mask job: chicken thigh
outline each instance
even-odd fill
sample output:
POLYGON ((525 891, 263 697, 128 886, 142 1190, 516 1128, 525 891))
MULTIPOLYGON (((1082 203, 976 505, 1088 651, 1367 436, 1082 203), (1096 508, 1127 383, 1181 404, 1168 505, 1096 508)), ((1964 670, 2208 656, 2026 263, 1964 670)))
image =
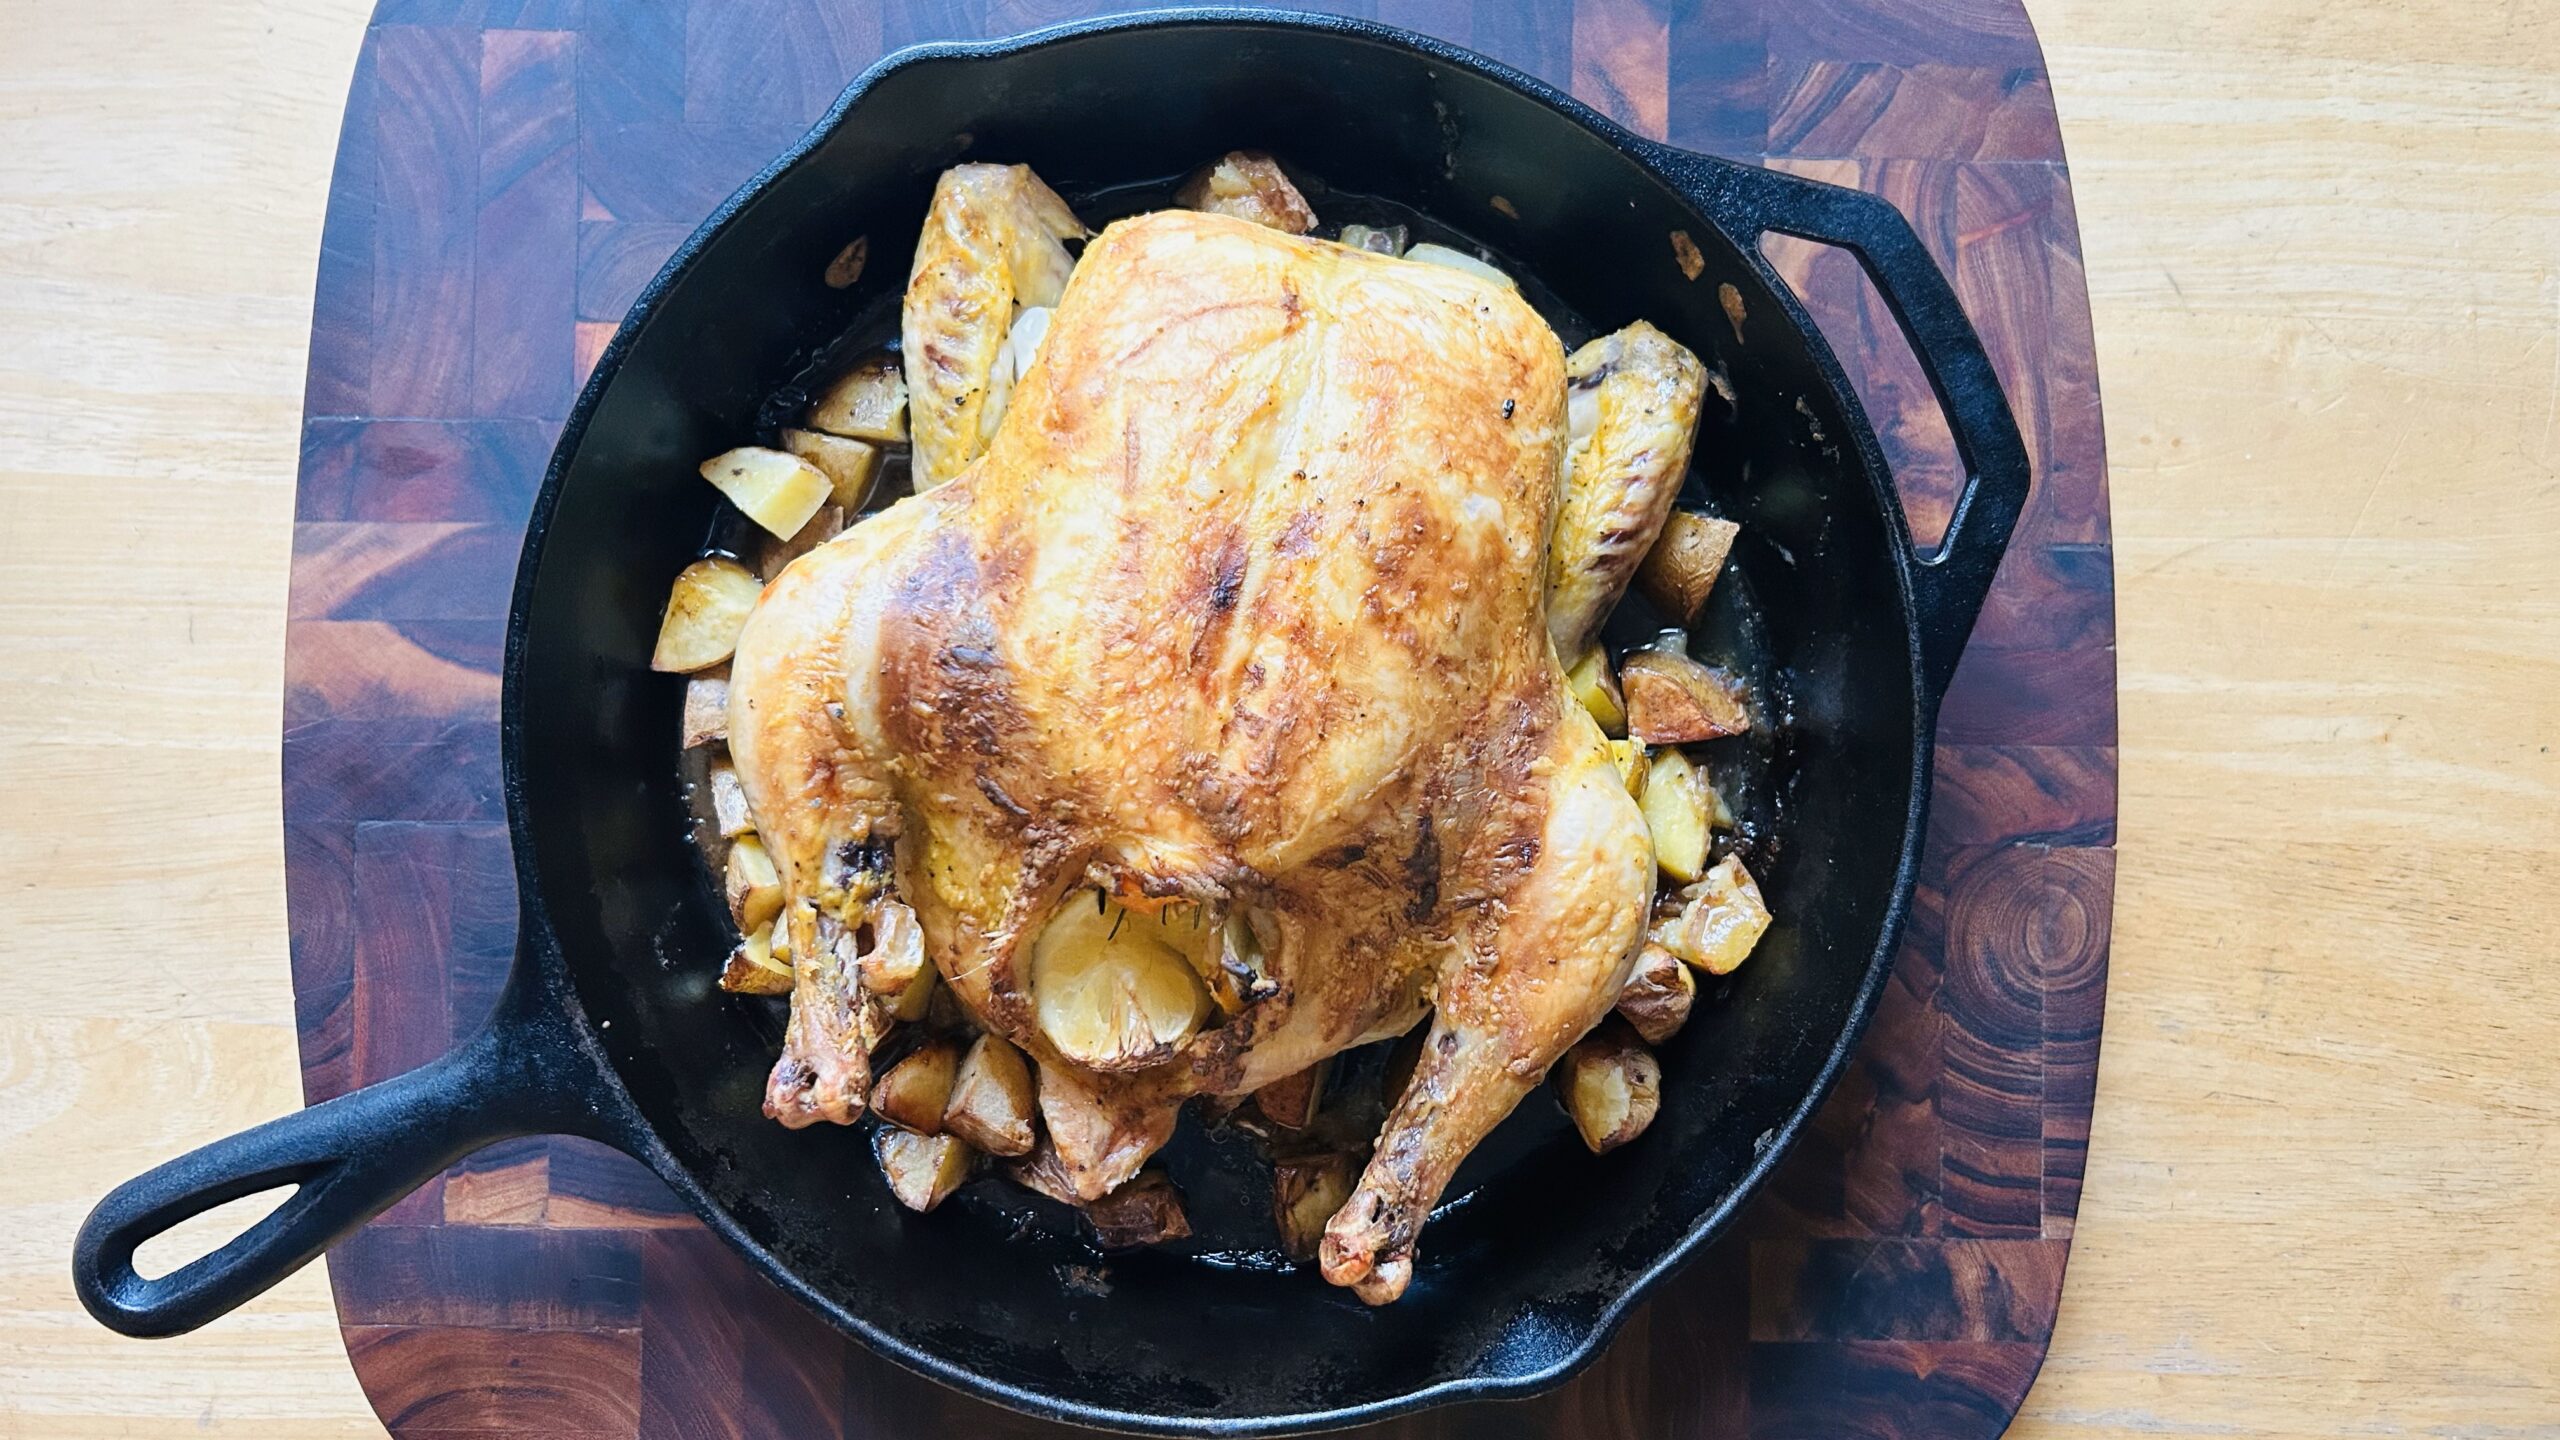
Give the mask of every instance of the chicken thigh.
POLYGON ((1241 1095, 1431 1016, 1419 1061, 1321 1246, 1323 1274, 1378 1304, 1406 1288, 1418 1231, 1460 1161, 1612 1007, 1638 948, 1654 881, 1648 832, 1594 721, 1569 695, 1549 631, 1545 587, 1567 438, 1565 357, 1551 328, 1515 294, 1478 277, 1300 238, 1220 215, 1160 212, 1116 223, 1090 243, 984 451, 943 484, 867 520, 793 563, 765 592, 739 640, 729 686, 732 757, 784 887, 795 1021, 767 1106, 785 1121, 848 1120, 860 1112, 881 1002, 858 983, 862 956, 919 926, 926 956, 968 1011, 1035 1061, 1043 1120, 1068 1184, 1087 1200, 1109 1192, 1166 1140, 1187 1097, 1241 1095))

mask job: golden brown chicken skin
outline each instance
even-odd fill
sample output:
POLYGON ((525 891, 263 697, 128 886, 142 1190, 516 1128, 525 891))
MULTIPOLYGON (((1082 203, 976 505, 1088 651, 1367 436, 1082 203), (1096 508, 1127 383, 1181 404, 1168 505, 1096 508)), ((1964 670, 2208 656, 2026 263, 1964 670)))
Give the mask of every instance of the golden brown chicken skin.
MULTIPOLYGON (((1070 1184, 1092 1199, 1136 1173, 1190 1095, 1241 1095, 1433 1014, 1420 1061, 1321 1248, 1324 1275, 1379 1303, 1405 1289, 1418 1230, 1459 1162, 1613 1005, 1637 947, 1653 881, 1649 839, 1593 721, 1568 695, 1547 628, 1543 589, 1566 433, 1564 359, 1554 333, 1518 296, 1473 276, 1302 239, 1222 216, 1163 211, 1115 224, 1091 243, 986 452, 945 485, 894 507, 799 560, 769 588, 740 640, 730 681, 732 754, 786 890, 786 933, 823 951, 859 949, 877 893, 913 907, 931 960, 969 1011, 1037 1062, 1042 1115, 1070 1184), (1088 1039, 1043 1016, 1034 975, 1087 984, 1039 943, 1073 908, 1124 911, 1197 960, 1201 1007, 1088 1039)), ((844 1058, 799 1052, 782 1102, 832 1120, 861 1106, 844 1058)), ((822 963, 795 1000, 845 1009, 822 963)), ((864 1044, 849 1021, 808 1030, 821 1043, 864 1044)))

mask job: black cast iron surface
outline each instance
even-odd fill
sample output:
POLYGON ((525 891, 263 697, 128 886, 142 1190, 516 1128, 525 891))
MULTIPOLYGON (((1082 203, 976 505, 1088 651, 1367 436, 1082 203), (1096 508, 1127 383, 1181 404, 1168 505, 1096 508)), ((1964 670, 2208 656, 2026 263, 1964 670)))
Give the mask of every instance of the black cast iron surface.
POLYGON ((191 1330, 265 1289, 463 1153, 501 1138, 550 1129, 604 1138, 644 1160, 768 1277, 889 1357, 969 1392, 1046 1417, 1171 1435, 1268 1433, 1346 1425, 1452 1399, 1526 1393, 1557 1383, 1597 1352, 1637 1298, 1722 1229, 1814 1110, 1854 1047, 1891 959, 1920 846, 1935 709, 2027 491, 2027 457, 1985 355, 1942 276, 1892 207, 1869 196, 1689 154, 1639 138, 1540 83, 1445 44, 1354 19, 1200 10, 1122 17, 1002 41, 909 49, 862 77, 810 135, 712 216, 634 306, 567 423, 528 531, 510 623, 503 718, 508 808, 526 913, 514 979, 488 1030, 432 1066, 211 1145, 118 1188, 83 1225, 73 1263, 80 1296, 101 1322, 138 1336, 191 1330), (1376 1311, 1309 1276, 1160 1255, 1116 1260, 1107 1297, 1062 1273, 1083 1255, 1059 1232, 1014 1237, 994 1205, 913 1217, 889 1201, 866 1146, 783 1132, 757 1110, 771 1043, 752 1009, 716 994, 701 958, 727 949, 726 918, 697 880, 671 748, 678 686, 645 668, 666 579, 697 550, 716 502, 692 464, 754 432, 769 394, 901 280, 935 174, 962 158, 1027 162, 1067 194, 1094 195, 1167 176, 1240 145, 1272 150, 1320 190, 1386 198, 1469 237, 1597 328, 1648 318, 1706 357, 1734 391, 1705 421, 1691 496, 1744 523, 1734 585, 1790 703, 1773 779, 1789 802, 1765 886, 1778 919, 1756 956, 1666 1049, 1663 1112, 1642 1143, 1597 1158, 1566 1142, 1514 1145, 1429 1227, 1408 1297, 1376 1311), (1822 239, 1857 253, 1907 331, 1946 413, 1969 477, 1944 543, 1927 557, 1913 550, 1879 448, 1837 364, 1757 250, 1765 231, 1822 239), (203 1260, 147 1281, 131 1267, 136 1244, 217 1203, 285 1183, 301 1187, 277 1212, 203 1260), (847 235, 873 242, 865 280, 839 293, 820 278, 847 235), (1675 230, 1704 260, 1694 278, 1676 260, 1675 230))

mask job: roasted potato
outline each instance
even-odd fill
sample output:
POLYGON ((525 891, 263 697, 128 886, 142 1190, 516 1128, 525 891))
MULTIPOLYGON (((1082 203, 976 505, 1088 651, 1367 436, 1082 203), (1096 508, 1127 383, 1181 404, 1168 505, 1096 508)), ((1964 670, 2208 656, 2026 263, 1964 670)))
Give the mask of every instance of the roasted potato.
POLYGON ((1415 262, 1434 265, 1467 273, 1509 290, 1517 290, 1517 283, 1511 276, 1483 259, 1436 243, 1425 242, 1413 245, 1403 252, 1402 258, 1415 262))
POLYGON ((833 492, 826 474, 794 454, 748 445, 730 450, 701 463, 698 472, 749 518, 776 538, 788 539, 798 534, 833 492))
POLYGON ((1651 927, 1652 942, 1711 975, 1730 974, 1746 960, 1773 919, 1758 887, 1738 856, 1727 856, 1697 882, 1679 892, 1679 911, 1651 927))
POLYGON ((1640 800, 1644 792, 1645 781, 1649 765, 1646 748, 1642 742, 1629 739, 1613 739, 1608 742, 1612 758, 1630 795, 1640 800))
POLYGON ((1629 653, 1622 665, 1620 677, 1626 700, 1628 734, 1651 745, 1669 745, 1714 739, 1746 732, 1751 726, 1747 692, 1739 679, 1670 650, 1642 650, 1629 653))
POLYGON ((1640 592, 1673 623, 1685 628, 1693 622, 1712 592, 1740 528, 1735 522, 1688 511, 1673 511, 1666 519, 1660 534, 1636 572, 1635 582, 1640 592))
POLYGON ((1046 1136, 1042 1136, 1030 1151, 1005 1167, 1006 1176, 1021 1186, 1058 1203, 1081 1209, 1084 1205, 1054 1145, 1046 1136))
POLYGON ((908 442, 908 398, 906 381, 897 359, 877 353, 862 360, 822 392, 804 417, 804 424, 812 430, 877 445, 908 442))
POLYGON ((794 983, 793 971, 789 965, 773 958, 770 946, 772 930, 770 925, 750 931, 728 957, 718 982, 721 989, 734 993, 758 995, 780 995, 789 993, 794 983))
POLYGON ((1192 926, 1133 914, 1116 905, 1090 905, 1071 899, 1053 917, 1034 944, 1030 970, 1033 1013, 1041 1031, 1065 1058, 1098 1070, 1131 1070, 1153 1064, 1196 1033, 1211 1008, 1208 994, 1186 951, 1176 945, 1200 940, 1192 926))
POLYGON ((931 1038, 888 1069, 875 1084, 870 1099, 871 1108, 885 1118, 918 1134, 942 1134, 945 1114, 961 1063, 962 1049, 955 1041, 931 1038))
POLYGON ((1578 655, 1591 644, 1664 525, 1685 475, 1705 385, 1705 369, 1692 353, 1641 320, 1575 350, 1566 365, 1568 434, 1562 492, 1549 545, 1546 593, 1549 631, 1559 655, 1578 655))
POLYGON ((1656 861, 1664 873, 1683 883, 1696 881, 1704 873, 1712 826, 1713 798, 1705 773, 1674 747, 1652 752, 1639 802, 1651 837, 1656 861))
POLYGON ((1312 1123, 1322 1102, 1331 1062, 1329 1057, 1288 1077, 1265 1086, 1253 1093, 1253 1103, 1262 1118, 1273 1126, 1288 1131, 1302 1130, 1312 1123))
POLYGON ((943 1116, 943 1128, 989 1154, 1008 1157, 1029 1154, 1035 1142, 1036 1096, 1031 1072, 1020 1053, 999 1036, 981 1035, 973 1042, 960 1063, 943 1116))
POLYGON ((1604 647, 1594 645, 1567 670, 1566 680, 1573 694, 1607 736, 1621 738, 1627 735, 1627 718, 1619 682, 1612 670, 1604 647))
POLYGON ((1339 242, 1347 247, 1392 257, 1402 257, 1408 241, 1408 230, 1404 225, 1377 227, 1358 224, 1347 224, 1342 227, 1339 242))
POLYGON ((1689 966, 1662 946, 1648 942, 1643 948, 1614 1009, 1648 1045, 1659 1046, 1685 1026, 1695 1000, 1697 984, 1689 966))
POLYGON ((1357 1157, 1336 1151, 1274 1158, 1274 1217, 1283 1253, 1300 1262, 1315 1260, 1327 1224, 1350 1196, 1360 1169, 1357 1157))
POLYGON ((1228 215, 1291 234, 1305 234, 1316 225, 1316 216, 1304 198, 1271 156, 1259 151, 1234 151, 1196 173, 1177 191, 1176 205, 1189 210, 1228 215))
POLYGON ((784 895, 778 873, 759 837, 752 832, 737 836, 730 847, 725 867, 725 893, 730 912, 743 934, 767 927, 781 910, 784 895))
POLYGON ((728 670, 724 664, 691 676, 687 683, 682 712, 682 748, 691 749, 701 745, 724 742, 727 737, 728 670))
POLYGON ((969 1147, 955 1136, 918 1134, 889 1125, 876 1129, 873 1139, 875 1154, 894 1197, 906 1208, 921 1213, 932 1211, 967 1180, 972 1157, 969 1147))
POLYGON ((662 672, 695 672, 725 663, 733 654, 737 638, 762 592, 762 582, 742 565, 727 557, 709 557, 686 567, 676 578, 669 595, 651 663, 652 669, 662 672))
POLYGON ((809 463, 830 479, 832 503, 849 513, 859 512, 869 499, 877 483, 884 458, 876 443, 815 430, 786 428, 779 434, 785 450, 809 463))
POLYGON ((710 766, 706 782, 710 791, 714 821, 720 835, 730 840, 754 830, 755 826, 737 773, 733 765, 725 757, 710 766))
POLYGON ((1147 1168, 1102 1198, 1084 1203, 1083 1210, 1094 1231, 1097 1243, 1105 1250, 1131 1249, 1184 1238, 1192 1234, 1179 1192, 1161 1171, 1147 1168))
POLYGON ((1660 1067, 1650 1050, 1620 1022, 1608 1021, 1573 1047, 1557 1065, 1557 1080, 1565 1108, 1585 1143, 1595 1153, 1604 1153, 1635 1139, 1652 1123, 1660 1101, 1660 1067))
POLYGON ((757 572, 767 584, 778 578, 791 563, 842 533, 847 523, 847 511, 831 503, 820 507, 798 533, 786 540, 766 539, 757 551, 757 572))

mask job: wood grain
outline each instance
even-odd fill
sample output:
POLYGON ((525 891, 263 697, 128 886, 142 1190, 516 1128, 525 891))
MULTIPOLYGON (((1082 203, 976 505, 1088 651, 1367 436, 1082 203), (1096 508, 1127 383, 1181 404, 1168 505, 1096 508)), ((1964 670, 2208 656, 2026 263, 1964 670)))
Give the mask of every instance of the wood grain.
MULTIPOLYGON (((2056 609, 2115 546, 2124 692, 2118 753, 2091 742, 1965 746, 1969 768, 2035 767, 2033 822, 2070 850, 2119 842, 2112 1018, 2058 1332, 2014 1435, 2538 1435, 2560 1421, 2554 987, 2556 589, 2560 214, 2560 18, 2534 5, 2034 1, 2054 98, 2066 128, 2093 315, 2055 314, 2054 388, 2091 396, 2104 357, 2114 468, 2040 494, 2053 535, 2012 623, 2092 624, 2056 609), (2120 767, 2124 806, 2112 833, 2091 834, 2081 797, 2120 767)), ((94 1195, 149 1163, 297 1104, 287 1052, 296 1009, 314 1086, 351 1081, 351 931, 317 896, 348 891, 354 835, 335 826, 275 826, 279 658, 310 283, 369 284, 373 186, 328 171, 364 18, 361 0, 170 8, 109 1, 8 14, 0 58, 0 604, 0 769, 21 801, 0 827, 11 985, 0 996, 0 1436, 378 1434, 315 1269, 207 1332, 145 1347, 87 1325, 62 1280, 69 1233, 94 1195), (66 955, 140 956, 143 984, 104 984, 66 955), (288 948, 278 856, 298 877, 288 948)), ((1602 1362, 1637 1399, 1495 1412, 1606 1433, 1715 1434, 1754 1404, 1801 1434, 1850 1434, 1866 1373, 1895 1377, 1896 1346, 1930 1343, 1944 1384, 1903 1433, 1968 1433, 2026 1383, 1963 1341, 1855 1340, 1824 1367, 1791 1367, 1799 1342, 1746 1346, 1754 1311, 1654 1308, 1602 1362)), ((1825 81, 1850 97, 1808 144, 1902 160, 1842 116, 1949 89, 1898 38, 1812 5, 1759 30, 1702 0, 1667 6, 1671 139, 1739 151, 1796 83, 1746 57, 1789 40, 1795 65, 1892 66, 1825 81)), ((479 523, 517 514, 549 441, 449 416, 404 416, 342 441, 370 447, 330 493, 303 467, 305 519, 479 523), (494 499, 392 474, 520 476, 494 499)), ((1873 1155, 1797 1181, 1789 1211, 1926 1225, 1930 1113, 1892 1068, 1848 1080, 1894 1099, 1818 1142, 1873 1155)), ((2096 991, 2083 976, 2044 991, 2047 1197, 2078 1194, 2065 1140, 2094 1075, 2096 991)), ((1375 10, 1554 75, 1570 73, 1573 26, 1542 7, 1376 0, 1375 10)), ((407 619, 314 621, 350 650, 398 638, 415 673, 327 704, 378 726, 476 641, 407 619)), ((580 111, 616 75, 660 122, 684 122, 687 77, 649 40, 578 53, 580 111)), ((558 30, 647 12, 575 0, 384 4, 381 21, 558 30)), ((309 330, 311 413, 364 414, 364 333, 309 330)), ((906 1436, 938 1414, 869 1372, 812 1384, 906 1436)), ((2003 819, 1943 785, 1933 825, 1957 844, 1995 844, 2003 819)), ((1930 976, 1904 973, 1881 1023, 1928 1035, 1930 976)), ((2094 406, 2057 405, 2056 463, 2097 453, 2094 406)), ((977 9, 929 3, 879 14, 887 44, 977 9)), ((794 1336, 786 1307, 733 1322, 762 1355, 794 1336)), ((580 267, 574 365, 603 343, 580 267)), ((2015 43, 1968 4, 1945 7, 1949 29, 2015 43)), ((1788 1300, 1790 1325, 1855 1313, 1788 1300)), ((547 1170, 548 1149, 490 1159, 547 1170)), ((658 1405, 685 1389, 664 1359, 658 1405)))

